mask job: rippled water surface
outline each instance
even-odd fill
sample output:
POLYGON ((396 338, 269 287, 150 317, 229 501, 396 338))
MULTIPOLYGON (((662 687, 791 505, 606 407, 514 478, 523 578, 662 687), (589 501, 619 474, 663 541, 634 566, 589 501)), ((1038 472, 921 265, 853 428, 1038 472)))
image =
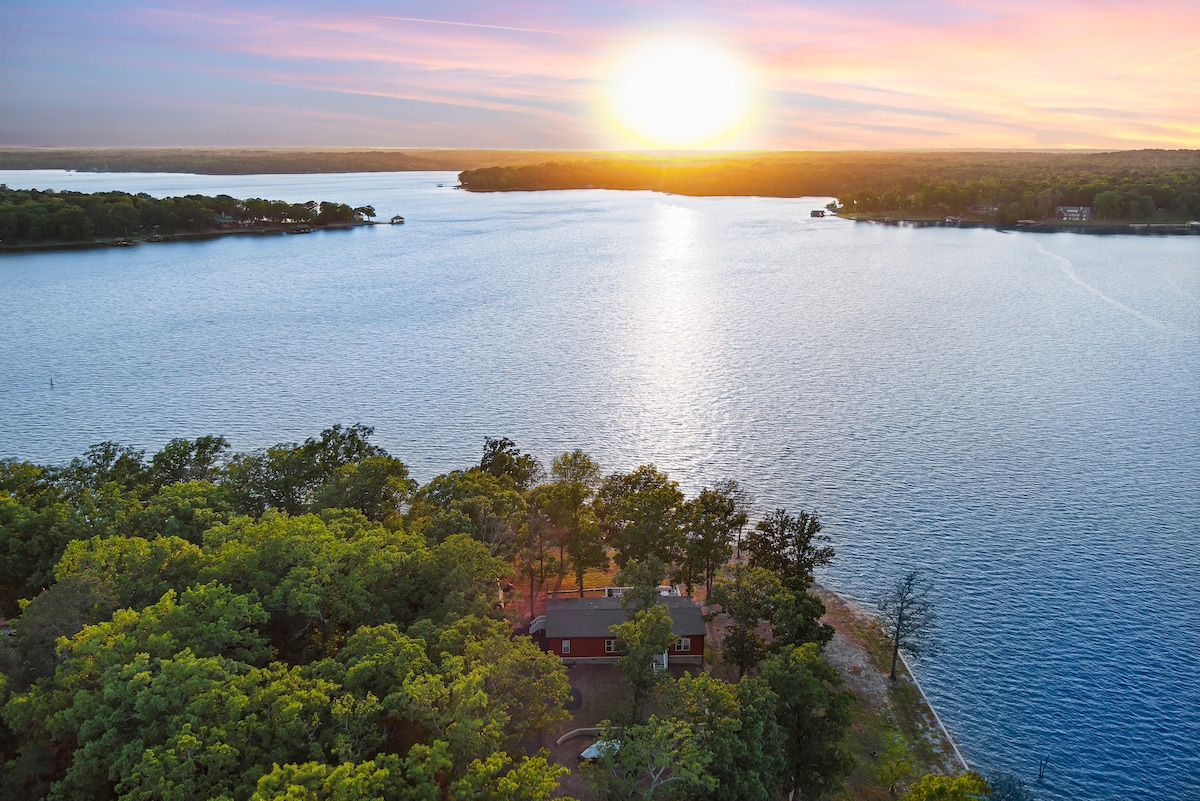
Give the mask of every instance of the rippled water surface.
POLYGON ((824 201, 679 197, 606 191, 477 195, 449 189, 451 173, 220 177, 0 172, 9 186, 340 201, 405 215, 407 226, 0 257, 0 456, 59 462, 104 439, 155 450, 171 437, 223 433, 238 451, 311 436, 333 422, 373 424, 377 442, 406 461, 421 481, 472 461, 485 435, 508 436, 544 460, 581 446, 612 471, 652 460, 691 492, 727 476, 748 484, 764 511, 781 505, 817 509, 839 552, 824 580, 864 603, 910 566, 935 575, 940 619, 937 654, 916 667, 940 712, 972 762, 1034 780, 1039 758, 1051 759, 1038 796, 1049 799, 1195 799, 1200 796, 1200 239, 1013 234, 982 230, 911 230, 808 217, 824 201))

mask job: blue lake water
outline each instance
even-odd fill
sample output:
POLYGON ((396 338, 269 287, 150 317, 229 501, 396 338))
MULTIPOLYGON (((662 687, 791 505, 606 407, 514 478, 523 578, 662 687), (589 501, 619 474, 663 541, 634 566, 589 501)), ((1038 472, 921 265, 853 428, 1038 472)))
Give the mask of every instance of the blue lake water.
POLYGON ((939 651, 915 668, 967 757, 985 770, 1012 770, 1045 799, 1200 799, 1200 238, 1007 234, 988 230, 906 229, 808 217, 824 200, 684 197, 602 191, 481 195, 452 190, 453 173, 292 176, 206 176, 0 172, 12 187, 219 194, 374 205, 383 219, 402 213, 409 223, 299 236, 245 237, 101 250, 0 256, 0 457, 60 462, 105 439, 155 450, 172 437, 224 433, 237 451, 306 438, 335 422, 373 424, 376 442, 405 461, 421 481, 476 460, 485 435, 508 436, 543 460, 580 446, 613 472, 652 460, 690 492, 728 476, 750 487, 762 512, 778 507, 817 509, 838 551, 823 581, 865 603, 911 566, 926 568, 936 582, 939 651), (1043 783, 1034 781, 1042 757, 1051 759, 1043 783))

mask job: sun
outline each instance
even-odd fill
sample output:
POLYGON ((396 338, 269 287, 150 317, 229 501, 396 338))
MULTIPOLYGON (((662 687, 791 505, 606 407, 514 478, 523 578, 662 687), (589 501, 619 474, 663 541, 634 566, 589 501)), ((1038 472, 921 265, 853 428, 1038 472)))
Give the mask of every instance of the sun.
POLYGON ((648 39, 619 55, 608 86, 607 112, 610 119, 622 132, 643 144, 659 148, 693 148, 719 145, 747 125, 752 112, 754 89, 750 68, 734 52, 710 40, 688 37, 648 39))

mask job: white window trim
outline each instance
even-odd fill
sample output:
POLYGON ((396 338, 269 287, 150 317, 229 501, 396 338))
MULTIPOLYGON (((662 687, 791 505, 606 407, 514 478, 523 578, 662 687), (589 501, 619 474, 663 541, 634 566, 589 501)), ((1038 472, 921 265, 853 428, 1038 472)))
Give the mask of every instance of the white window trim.
POLYGON ((571 643, 569 639, 562 640, 561 650, 563 655, 569 655, 571 651, 571 643))
POLYGON ((678 652, 691 652, 691 637, 677 637, 675 644, 675 650, 678 652))
POLYGON ((620 653, 618 646, 618 639, 605 639, 605 654, 616 654, 620 653))

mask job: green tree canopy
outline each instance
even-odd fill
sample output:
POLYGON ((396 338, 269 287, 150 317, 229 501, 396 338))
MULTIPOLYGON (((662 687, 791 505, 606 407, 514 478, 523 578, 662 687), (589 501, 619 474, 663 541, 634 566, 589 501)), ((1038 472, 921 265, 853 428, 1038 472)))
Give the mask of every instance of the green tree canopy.
POLYGON ((804 593, 812 583, 814 569, 831 563, 835 551, 828 543, 831 538, 820 533, 823 527, 814 514, 802 511, 793 516, 784 509, 778 509, 773 513, 759 522, 746 540, 745 547, 749 552, 749 564, 753 567, 762 567, 776 574, 790 591, 804 593))
POLYGON ((657 605, 635 612, 626 622, 612 627, 622 654, 618 660, 618 668, 631 691, 630 721, 640 722, 644 706, 660 683, 662 675, 655 667, 655 659, 664 656, 675 639, 672 622, 668 609, 662 605, 657 605))
POLYGON ((991 796, 991 789, 987 782, 979 773, 967 772, 954 776, 927 774, 915 783, 903 797, 903 801, 970 801, 975 798, 991 796))
POLYGON ((852 692, 846 689, 836 669, 820 656, 817 645, 810 643, 797 647, 789 646, 770 656, 762 666, 761 675, 777 698, 776 719, 783 732, 784 788, 797 798, 816 799, 840 787, 854 762, 845 748, 845 738, 851 723, 852 692))
POLYGON ((595 502, 596 514, 609 545, 616 550, 615 562, 622 568, 631 559, 642 561, 653 555, 669 566, 678 563, 682 556, 682 536, 679 516, 684 497, 677 484, 655 468, 653 464, 639 466, 634 472, 613 474, 604 479, 597 492, 595 502))

